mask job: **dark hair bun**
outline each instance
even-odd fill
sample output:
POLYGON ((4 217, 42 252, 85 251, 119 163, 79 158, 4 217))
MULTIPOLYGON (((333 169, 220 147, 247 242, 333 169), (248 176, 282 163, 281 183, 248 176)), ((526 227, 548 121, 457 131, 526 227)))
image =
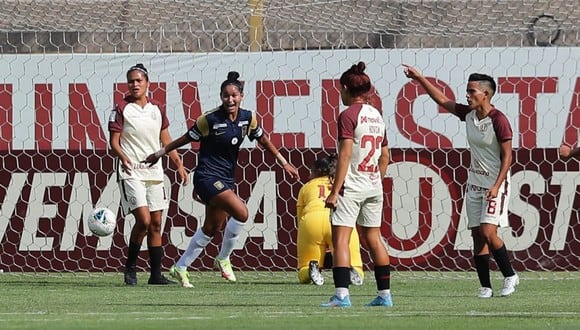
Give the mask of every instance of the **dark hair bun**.
POLYGON ((366 64, 364 62, 360 61, 357 65, 357 67, 360 73, 364 72, 366 68, 366 64))
POLYGON ((227 80, 232 81, 237 81, 240 76, 240 74, 238 72, 234 71, 230 71, 227 76, 227 80))
POLYGON ((134 66, 134 67, 142 70, 146 72, 147 72, 147 70, 142 63, 139 63, 134 66))

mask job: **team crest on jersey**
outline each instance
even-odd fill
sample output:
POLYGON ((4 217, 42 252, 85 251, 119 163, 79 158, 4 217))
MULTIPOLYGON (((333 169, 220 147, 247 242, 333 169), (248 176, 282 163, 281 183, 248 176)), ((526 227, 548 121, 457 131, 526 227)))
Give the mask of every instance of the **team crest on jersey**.
POLYGON ((221 181, 217 181, 213 183, 214 187, 219 190, 223 190, 225 186, 224 185, 221 181))
POLYGON ((238 143, 238 139, 237 137, 233 137, 231 141, 232 146, 233 145, 236 145, 238 143))
POLYGON ((482 133, 487 131, 488 125, 484 124, 480 126, 479 127, 479 131, 482 132, 482 133))

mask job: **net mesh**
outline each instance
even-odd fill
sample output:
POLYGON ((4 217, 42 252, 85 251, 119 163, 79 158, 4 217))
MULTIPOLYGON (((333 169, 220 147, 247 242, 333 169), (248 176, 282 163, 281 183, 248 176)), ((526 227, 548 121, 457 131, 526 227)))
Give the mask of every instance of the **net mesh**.
MULTIPOLYGON (((88 233, 86 218, 95 205, 107 206, 119 212, 113 158, 107 151, 106 117, 113 104, 123 95, 124 70, 138 61, 153 69, 152 95, 167 106, 174 138, 184 132, 199 112, 219 103, 215 90, 229 70, 239 70, 249 86, 245 103, 256 110, 274 142, 306 179, 313 158, 334 151, 336 127, 332 124, 340 107, 336 79, 346 67, 362 58, 370 66, 389 124, 393 163, 385 181, 385 234, 396 270, 471 270, 470 236, 466 230, 462 198, 469 156, 461 128, 455 119, 444 119, 420 88, 401 76, 400 63, 410 62, 425 70, 451 96, 461 99, 466 72, 481 70, 498 77, 501 106, 514 109, 510 116, 515 130, 514 192, 511 227, 501 231, 518 270, 578 270, 578 225, 578 162, 559 160, 557 148, 560 142, 576 145, 580 126, 580 83, 575 73, 579 72, 580 8, 574 1, 259 1, 145 1, 0 0, 0 63, 4 69, 0 83, 1 237, 1 268, 13 272, 94 271, 119 271, 124 262, 128 237, 134 218, 120 218, 116 234, 100 239, 88 233)), ((237 174, 239 195, 247 201, 251 219, 231 260, 236 269, 290 271, 296 266, 296 232, 295 205, 300 184, 289 181, 270 155, 249 145, 241 153, 237 174)), ((173 264, 204 217, 203 206, 191 199, 193 187, 175 185, 175 169, 167 162, 166 185, 171 188, 172 201, 164 222, 165 268, 173 264)), ((222 240, 218 235, 191 268, 209 270, 222 240)), ((180 151, 190 171, 196 163, 195 145, 180 151)), ((144 252, 138 266, 148 268, 144 252)))

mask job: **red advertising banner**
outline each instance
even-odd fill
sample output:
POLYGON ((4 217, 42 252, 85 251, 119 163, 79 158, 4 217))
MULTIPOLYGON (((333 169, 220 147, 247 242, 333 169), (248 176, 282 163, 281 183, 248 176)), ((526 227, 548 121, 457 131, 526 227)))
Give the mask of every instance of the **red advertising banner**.
MULTIPOLYGON (((117 188, 114 172, 114 159, 104 151, 60 151, 51 152, 31 151, 14 151, 1 157, 0 196, 2 214, 0 218, 0 263, 6 271, 117 271, 122 269, 126 250, 129 224, 121 217, 115 195, 117 188), (94 206, 107 206, 119 213, 117 229, 112 237, 98 238, 87 231, 86 218, 94 206)), ((383 235, 388 243, 394 268, 400 270, 471 270, 470 236, 463 220, 463 193, 469 159, 468 149, 392 149, 392 161, 384 181, 385 198, 383 235)), ((576 252, 580 250, 579 195, 580 175, 578 162, 561 162, 555 149, 520 149, 516 150, 512 172, 512 197, 510 205, 510 225, 502 234, 517 270, 576 270, 580 268, 580 260, 576 252)), ((235 266, 243 269, 272 270, 293 270, 296 262, 296 231, 295 204, 299 189, 308 177, 308 164, 323 151, 319 149, 292 150, 286 157, 298 167, 301 175, 300 182, 290 182, 274 160, 258 149, 241 151, 237 177, 239 181, 238 192, 254 211, 232 259, 235 266)), ((191 187, 187 190, 176 183, 174 170, 168 167, 166 174, 171 190, 172 201, 164 224, 165 266, 170 266, 187 246, 188 240, 197 227, 204 208, 190 197, 191 187)), ((202 269, 210 266, 222 237, 215 237, 204 255, 191 266, 202 269)), ((191 170, 196 162, 195 150, 182 151, 185 165, 191 170)), ((140 266, 147 266, 143 258, 140 266)))

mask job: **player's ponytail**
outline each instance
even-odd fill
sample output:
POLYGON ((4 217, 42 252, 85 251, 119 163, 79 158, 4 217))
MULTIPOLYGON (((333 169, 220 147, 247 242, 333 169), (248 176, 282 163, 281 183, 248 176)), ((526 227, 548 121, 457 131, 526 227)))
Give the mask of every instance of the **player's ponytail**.
POLYGON ((366 68, 366 64, 361 61, 356 64, 352 65, 348 70, 344 72, 340 78, 340 82, 341 86, 345 86, 349 94, 354 97, 360 96, 364 96, 370 91, 371 87, 371 82, 369 76, 364 72, 366 68))

